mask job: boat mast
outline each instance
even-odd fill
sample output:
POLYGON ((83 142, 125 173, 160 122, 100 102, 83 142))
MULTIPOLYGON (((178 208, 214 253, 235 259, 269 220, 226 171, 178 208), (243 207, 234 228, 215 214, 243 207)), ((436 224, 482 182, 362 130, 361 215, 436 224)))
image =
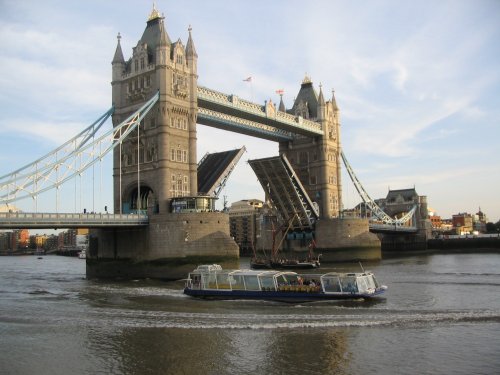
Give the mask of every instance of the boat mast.
POLYGON ((275 261, 276 259, 276 255, 288 232, 291 228, 294 221, 297 216, 298 219, 298 215, 296 212, 295 214, 290 220, 288 224, 287 228, 282 237, 277 247, 275 249, 274 245, 275 233, 273 230, 273 243, 272 256, 272 260, 275 261))

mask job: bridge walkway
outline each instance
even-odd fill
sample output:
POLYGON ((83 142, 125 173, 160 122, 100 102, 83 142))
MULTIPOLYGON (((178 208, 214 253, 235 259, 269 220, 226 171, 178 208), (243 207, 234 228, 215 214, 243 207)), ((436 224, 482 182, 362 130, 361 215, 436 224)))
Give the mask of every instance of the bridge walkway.
POLYGON ((145 214, 120 214, 98 213, 22 213, 18 212, 8 213, 0 213, 0 229, 40 229, 81 228, 130 227, 145 226, 149 224, 149 217, 145 214))

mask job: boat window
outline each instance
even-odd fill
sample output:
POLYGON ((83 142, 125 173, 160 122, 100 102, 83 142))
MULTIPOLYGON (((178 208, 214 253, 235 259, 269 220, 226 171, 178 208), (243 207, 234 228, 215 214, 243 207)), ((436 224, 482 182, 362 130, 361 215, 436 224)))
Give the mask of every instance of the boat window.
POLYGON ((217 279, 217 285, 218 289, 231 289, 231 286, 229 280, 229 276, 228 272, 222 272, 224 273, 219 273, 216 275, 217 279))
POLYGON ((378 288, 379 286, 379 284, 377 280, 374 275, 371 275, 372 280, 375 286, 375 288, 378 288))
POLYGON ((232 289, 243 290, 245 289, 244 278, 243 280, 243 275, 236 274, 231 276, 230 275, 231 286, 232 284, 232 289))
POLYGON ((366 281, 366 276, 361 276, 357 278, 357 284, 359 292, 362 293, 366 292, 368 288, 366 281))
POLYGON ((291 285, 299 285, 300 283, 299 279, 297 274, 292 274, 288 273, 290 274, 286 274, 286 279, 288 284, 291 285))
POLYGON ((274 282, 273 275, 265 275, 259 277, 260 279, 261 286, 263 290, 276 290, 274 282))
POLYGON ((340 278, 341 288, 342 286, 342 291, 348 293, 356 293, 358 292, 356 284, 356 278, 353 276, 344 276, 340 278))
POLYGON ((280 275, 276 277, 276 279, 278 286, 282 286, 287 284, 287 279, 283 276, 285 275, 280 275))
POLYGON ((322 278, 323 287, 325 292, 335 293, 339 293, 342 292, 339 280, 337 276, 333 276, 335 277, 326 277, 322 278))
POLYGON ((194 289, 201 289, 201 275, 199 274, 190 274, 189 278, 191 279, 191 284, 194 289))
POLYGON ((367 275, 366 278, 367 285, 369 289, 375 289, 376 287, 374 280, 372 275, 367 275))
POLYGON ((206 289, 217 289, 216 276, 217 275, 213 272, 209 272, 211 273, 203 273, 201 274, 202 278, 202 286, 206 289))
POLYGON ((247 290, 260 290, 257 275, 245 275, 244 278, 246 289, 247 290))

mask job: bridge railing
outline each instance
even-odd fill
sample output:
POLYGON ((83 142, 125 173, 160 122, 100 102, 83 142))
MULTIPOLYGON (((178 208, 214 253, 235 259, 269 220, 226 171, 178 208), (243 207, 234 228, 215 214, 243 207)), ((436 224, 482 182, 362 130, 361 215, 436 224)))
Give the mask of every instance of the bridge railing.
POLYGON ((74 226, 80 224, 83 228, 87 223, 89 226, 104 225, 110 225, 115 224, 120 225, 143 225, 148 224, 150 218, 145 214, 121 214, 99 213, 35 213, 13 212, 2 212, 0 215, 0 227, 7 227, 12 224, 16 224, 16 227, 23 224, 30 226, 42 226, 49 223, 61 227, 65 225, 70 225, 74 226))

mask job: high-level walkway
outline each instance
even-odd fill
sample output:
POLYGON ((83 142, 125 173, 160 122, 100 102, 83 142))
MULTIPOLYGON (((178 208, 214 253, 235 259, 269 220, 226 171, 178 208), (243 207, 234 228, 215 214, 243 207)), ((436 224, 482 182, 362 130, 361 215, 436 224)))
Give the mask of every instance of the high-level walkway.
POLYGON ((230 95, 200 86, 198 89, 198 123, 226 130, 235 131, 244 134, 273 141, 283 141, 292 140, 296 134, 310 137, 323 135, 323 129, 319 123, 312 121, 277 110, 274 105, 266 104, 264 106, 244 100, 234 95, 230 95))

